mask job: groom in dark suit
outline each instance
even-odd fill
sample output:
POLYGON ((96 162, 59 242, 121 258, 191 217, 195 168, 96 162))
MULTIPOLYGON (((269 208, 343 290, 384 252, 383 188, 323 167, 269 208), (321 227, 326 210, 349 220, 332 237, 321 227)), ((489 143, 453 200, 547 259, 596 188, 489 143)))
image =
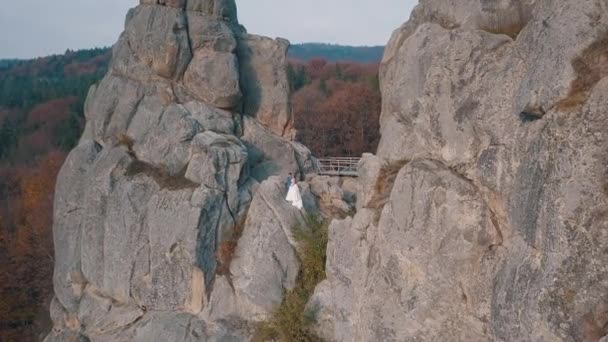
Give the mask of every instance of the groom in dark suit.
POLYGON ((291 187, 293 179, 292 173, 289 173, 288 178, 286 180, 286 191, 289 191, 290 186, 291 187))

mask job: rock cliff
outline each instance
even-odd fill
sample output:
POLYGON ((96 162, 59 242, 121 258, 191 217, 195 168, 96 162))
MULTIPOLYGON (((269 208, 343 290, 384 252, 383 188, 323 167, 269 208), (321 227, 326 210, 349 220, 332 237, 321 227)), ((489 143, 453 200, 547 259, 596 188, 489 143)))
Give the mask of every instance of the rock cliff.
POLYGON ((293 171, 303 177, 311 170, 313 158, 307 148, 294 142, 285 64, 286 41, 249 35, 238 22, 234 0, 144 0, 127 15, 125 30, 114 47, 112 65, 106 77, 90 90, 86 106, 86 128, 80 143, 70 154, 58 178, 54 218, 56 256, 55 297, 50 308, 55 327, 46 341, 250 341, 256 323, 265 320, 295 283, 300 269, 292 227, 305 224, 305 212, 340 218, 330 224, 325 279, 307 305, 316 318, 315 332, 329 341, 598 341, 608 334, 608 22, 608 4, 603 0, 421 0, 408 22, 393 33, 381 66, 382 113, 380 145, 376 155, 363 155, 358 182, 311 176, 302 185, 305 209, 302 213, 285 202, 282 175, 293 171), (234 247, 234 258, 226 260, 221 254, 225 245, 234 247))
POLYGON ((407 23, 395 31, 387 47, 381 69, 383 104, 381 120, 382 138, 377 154, 362 158, 356 216, 331 224, 327 265, 328 279, 319 285, 309 306, 317 312, 319 334, 330 341, 597 341, 608 333, 608 114, 608 3, 601 0, 457 1, 421 0, 407 23))
MULTIPOLYGON (((310 150, 290 140, 293 134, 285 56, 289 42, 250 35, 239 25, 234 0, 143 0, 127 14, 125 29, 113 49, 113 59, 107 76, 90 90, 85 106, 86 128, 78 146, 71 152, 58 177, 53 228, 56 253, 54 279, 55 297, 50 311, 55 325, 46 341, 184 341, 245 340, 251 335, 250 326, 268 316, 294 282, 299 270, 291 229, 304 221, 305 214, 285 203, 283 178, 289 171, 303 178, 312 166, 310 150), (232 260, 220 257, 222 245, 232 243, 241 230, 243 235, 232 260)), ((317 212, 316 199, 302 182, 308 212, 317 212)))

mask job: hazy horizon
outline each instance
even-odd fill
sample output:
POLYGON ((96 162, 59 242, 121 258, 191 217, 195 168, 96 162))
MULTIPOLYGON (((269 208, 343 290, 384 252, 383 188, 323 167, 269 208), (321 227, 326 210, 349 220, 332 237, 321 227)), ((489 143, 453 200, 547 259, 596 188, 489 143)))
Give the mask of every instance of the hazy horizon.
MULTIPOLYGON (((237 0, 239 20, 250 33, 289 39, 293 44, 306 43, 321 43, 360 46, 372 46, 385 45, 394 29, 406 20, 417 0, 335 0, 328 4, 318 0, 301 1, 281 0, 237 0), (293 13, 297 13, 299 20, 294 24, 293 13), (394 7, 395 11, 386 11, 394 7)), ((129 8, 138 4, 138 0, 107 0, 102 3, 96 0, 82 0, 76 3, 68 0, 59 0, 41 3, 37 0, 21 0, 4 5, 0 14, 0 59, 26 59, 64 53, 67 49, 76 50, 110 46, 115 43, 124 25, 124 18, 129 8)))

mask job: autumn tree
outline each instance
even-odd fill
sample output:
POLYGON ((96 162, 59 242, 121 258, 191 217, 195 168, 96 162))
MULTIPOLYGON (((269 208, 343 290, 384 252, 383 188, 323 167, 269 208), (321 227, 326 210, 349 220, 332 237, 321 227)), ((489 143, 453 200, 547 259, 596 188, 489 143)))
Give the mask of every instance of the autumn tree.
MULTIPOLYGON (((378 74, 378 64, 364 65, 352 63, 328 63, 322 60, 310 60, 305 67, 309 83, 293 93, 292 98, 292 104, 296 128, 298 132, 297 139, 310 148, 317 157, 332 156, 359 156, 365 152, 375 152, 379 139, 379 116, 381 108, 380 94, 377 80, 378 74)), ((303 65, 293 63, 292 70, 301 69, 303 65)))

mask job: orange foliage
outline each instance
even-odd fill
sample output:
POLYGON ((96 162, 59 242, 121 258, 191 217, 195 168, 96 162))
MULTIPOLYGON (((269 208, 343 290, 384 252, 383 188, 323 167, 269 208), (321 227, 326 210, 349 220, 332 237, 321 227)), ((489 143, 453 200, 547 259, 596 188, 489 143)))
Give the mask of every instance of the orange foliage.
POLYGON ((56 124, 67 120, 71 111, 71 107, 77 99, 72 96, 63 98, 53 99, 44 103, 36 105, 30 112, 28 116, 28 124, 56 124))
POLYGON ((378 64, 334 63, 329 64, 322 60, 312 60, 305 66, 307 75, 310 79, 310 83, 295 92, 292 96, 292 104, 295 120, 295 126, 298 132, 297 139, 310 148, 317 157, 336 156, 359 156, 365 152, 375 152, 379 139, 379 116, 381 108, 381 101, 377 78, 378 64))
POLYGON ((3 260, 0 264, 0 320, 8 326, 0 327, 0 341, 21 340, 38 340, 38 334, 43 333, 48 329, 48 319, 39 319, 45 317, 52 294, 53 251, 52 234, 52 211, 55 180, 66 155, 60 152, 52 151, 32 167, 0 168, 0 247, 0 256, 3 260))
POLYGON ((109 50, 108 52, 91 59, 87 60, 83 62, 79 62, 75 61, 71 63, 64 66, 64 74, 72 76, 78 75, 82 75, 93 74, 99 71, 102 66, 107 63, 111 56, 111 52, 109 50))
POLYGON ((47 129, 41 128, 27 135, 20 137, 17 150, 19 155, 24 157, 24 159, 29 155, 39 155, 43 154, 48 151, 51 139, 51 132, 47 129))

